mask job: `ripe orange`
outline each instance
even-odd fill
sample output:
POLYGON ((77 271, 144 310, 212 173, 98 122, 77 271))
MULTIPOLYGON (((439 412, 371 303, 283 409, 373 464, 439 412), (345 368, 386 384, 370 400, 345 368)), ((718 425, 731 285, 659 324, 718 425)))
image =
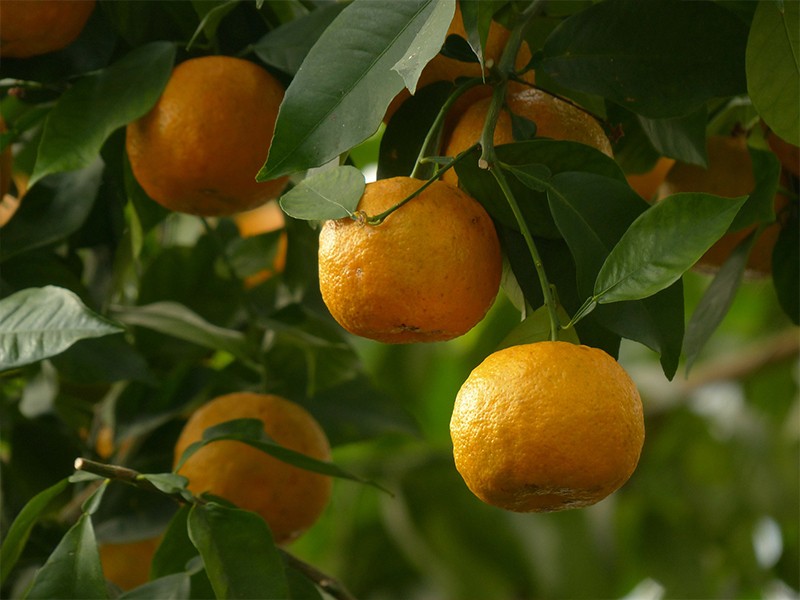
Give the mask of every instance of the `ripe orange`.
MULTIPOLYGON (((611 145, 601 126, 593 116, 576 106, 538 89, 531 88, 507 95, 506 103, 511 112, 535 122, 537 126, 537 136, 585 143, 612 157, 611 145)), ((492 98, 485 98, 471 105, 456 123, 445 146, 444 155, 455 156, 479 141, 492 98)), ((494 144, 499 145, 513 142, 511 116, 505 110, 500 113, 494 134, 494 144)), ((455 185, 459 179, 452 168, 443 175, 444 180, 455 185)))
MULTIPOLYGON (((426 342, 447 340, 464 334, 483 318, 497 296, 502 269, 500 247, 493 223, 481 205, 462 191, 438 180, 412 200, 388 216, 382 224, 374 226, 347 218, 324 223, 319 239, 319 275, 322 297, 334 318, 347 330, 357 335, 388 343, 426 342)), ((357 209, 374 217, 392 207, 420 188, 423 182, 409 177, 397 177, 369 183, 357 209)))
MULTIPOLYGON (((742 136, 710 136, 707 142, 708 169, 686 163, 676 163, 670 170, 657 192, 657 200, 678 192, 702 192, 732 198, 749 194, 755 187, 751 158, 747 148, 746 138, 742 136)), ((753 245, 746 267, 750 275, 766 275, 770 273, 772 252, 780 230, 780 223, 776 221, 765 229, 753 245)), ((699 269, 716 270, 724 263, 739 243, 755 229, 755 225, 725 235, 709 249, 696 265, 699 269)), ((789 201, 786 197, 780 194, 775 197, 775 211, 778 216, 789 201)))
POLYGON ((209 56, 187 60, 176 67, 160 99, 149 113, 127 127, 126 147, 134 175, 146 192, 155 200, 170 210, 206 216, 227 215, 253 208, 279 195, 288 181, 285 177, 262 183, 256 182, 255 177, 267 156, 279 107, 284 95, 283 87, 269 72, 252 62, 227 56, 209 56))
POLYGON ((76 39, 83 29, 95 6, 95 0, 0 0, 0 57, 9 58, 24 58, 47 53, 64 48, 76 39))
POLYGON ((582 507, 596 503, 622 486, 636 469, 644 439, 643 407, 636 386, 620 365, 602 350, 558 341, 550 341, 509 347, 491 354, 470 374, 457 395, 450 426, 456 466, 470 490, 485 503, 516 512, 543 512, 582 507))
MULTIPOLYGON (((462 77, 480 77, 482 73, 480 64, 462 61, 437 54, 425 67, 420 75, 417 85, 417 90, 438 81, 449 81, 453 82, 462 77)), ((498 62, 508 41, 510 31, 495 21, 492 20, 484 49, 484 63, 486 67, 483 72, 484 77, 488 75, 488 68, 498 62)), ((491 85, 482 85, 471 89, 461 96, 451 110, 451 118, 456 118, 469 106, 477 100, 491 95, 491 85)), ((457 35, 465 39, 468 37, 463 25, 463 18, 459 2, 445 37, 457 35)), ((408 90, 404 88, 392 101, 387 110, 384 120, 389 121, 401 104, 411 96, 408 90)), ((515 60, 515 67, 519 70, 523 69, 531 59, 531 53, 527 43, 523 42, 515 60)), ((532 84, 534 80, 533 71, 528 71, 523 78, 532 84)), ((512 82, 509 88, 516 91, 525 88, 522 84, 512 82)))
POLYGON ((140 586, 148 581, 151 563, 156 550, 161 542, 159 537, 129 542, 111 543, 107 542, 99 543, 98 548, 102 567, 105 578, 113 583, 122 590, 128 590, 140 586))
MULTIPOLYGON (((246 238, 283 229, 285 225, 285 217, 277 202, 268 202, 254 209, 232 215, 242 237, 246 238)), ((244 283, 246 288, 252 288, 270 278, 274 274, 282 272, 285 268, 288 245, 287 235, 284 230, 281 234, 277 251, 271 269, 265 269, 247 277, 244 283)))
MULTIPOLYGON (((330 498, 332 482, 330 477, 292 466, 241 442, 225 440, 211 443, 197 451, 178 472, 189 479, 189 489, 196 494, 206 492, 225 498, 240 507, 260 514, 269 525, 277 543, 285 543, 293 540, 312 525, 322 513, 330 498)), ((322 461, 330 460, 330 448, 326 435, 315 419, 301 406, 279 396, 244 392, 229 394, 215 398, 193 413, 183 429, 175 447, 174 456, 176 465, 186 447, 201 439, 205 428, 233 419, 254 418, 262 420, 266 434, 280 445, 322 461)))
POLYGON ((784 169, 796 177, 800 177, 800 148, 782 139, 770 130, 766 135, 766 140, 770 148, 779 159, 784 169))
POLYGON ((658 188, 664 180, 667 173, 675 163, 674 159, 666 157, 660 157, 652 169, 643 173, 631 174, 625 175, 628 183, 642 198, 648 201, 653 200, 658 188))

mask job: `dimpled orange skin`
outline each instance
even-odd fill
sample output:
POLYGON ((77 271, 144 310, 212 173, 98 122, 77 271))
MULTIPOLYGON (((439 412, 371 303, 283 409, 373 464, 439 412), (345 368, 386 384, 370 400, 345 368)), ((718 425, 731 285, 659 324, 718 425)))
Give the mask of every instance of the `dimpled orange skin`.
POLYGON ((95 0, 0 0, 0 57, 9 58, 26 58, 59 50, 70 44, 79 36, 95 7, 95 0))
POLYGON ((588 506, 601 500, 622 486, 636 469, 644 440, 643 408, 636 386, 618 363, 602 350, 568 343, 549 341, 510 347, 491 354, 470 374, 457 395, 450 426, 456 466, 470 490, 486 503, 514 512, 547 512, 588 506))
MULTIPOLYGON (((381 225, 373 226, 360 223, 348 218, 326 222, 321 231, 319 243, 319 275, 322 297, 334 318, 347 330, 357 335, 386 343, 402 343, 444 341, 464 334, 483 318, 497 296, 502 269, 502 261, 498 239, 492 221, 481 205, 463 192, 438 180, 388 217, 381 225)), ((398 177, 369 183, 357 208, 370 216, 375 216, 395 205, 419 188, 424 182, 408 177, 398 177)))
MULTIPOLYGON (((292 466, 242 442, 224 440, 211 443, 195 453, 177 472, 189 479, 189 489, 196 494, 207 492, 225 498, 239 507, 260 514, 270 526, 275 542, 283 544, 295 539, 315 523, 327 505, 331 494, 332 482, 330 477, 292 466)), ((210 401, 195 412, 187 422, 175 446, 174 458, 176 465, 185 449, 191 444, 200 440, 205 429, 226 421, 243 418, 257 418, 263 422, 266 433, 278 444, 321 461, 330 461, 331 451, 326 435, 313 416, 298 404, 274 395, 242 392, 224 395, 210 401)))
MULTIPOLYGON (((505 102, 512 112, 535 122, 537 126, 537 136, 579 142, 593 147, 612 157, 611 145, 601 126, 596 119, 586 112, 575 106, 541 90, 531 88, 509 94, 505 102)), ((492 98, 484 98, 471 105, 456 123, 445 147, 444 154, 453 157, 479 141, 492 98)), ((495 146, 513 142, 511 118, 507 110, 502 110, 499 116, 493 138, 495 146)), ((455 185, 458 180, 455 170, 451 169, 442 176, 444 180, 455 185)))
POLYGON ((170 210, 205 216, 229 215, 256 207, 279 195, 289 180, 285 177, 260 183, 254 179, 267 156, 279 107, 284 95, 283 87, 269 72, 252 62, 228 56, 206 56, 185 61, 177 66, 159 100, 148 114, 127 126, 126 147, 134 175, 149 196, 170 210))
MULTIPOLYGON (((676 163, 667 174, 656 195, 659 200, 678 192, 702 192, 729 198, 734 198, 749 194, 756 186, 752 171, 752 161, 748 151, 746 138, 742 136, 710 136, 707 142, 708 169, 687 163, 676 163)), ((772 252, 780 232, 780 223, 777 221, 764 229, 752 247, 746 267, 748 275, 754 277, 771 274, 772 252)), ((724 234, 701 258, 695 266, 701 270, 716 271, 727 259, 741 241, 755 229, 756 225, 724 234)), ((774 210, 779 217, 789 200, 779 193, 775 199, 774 210)))

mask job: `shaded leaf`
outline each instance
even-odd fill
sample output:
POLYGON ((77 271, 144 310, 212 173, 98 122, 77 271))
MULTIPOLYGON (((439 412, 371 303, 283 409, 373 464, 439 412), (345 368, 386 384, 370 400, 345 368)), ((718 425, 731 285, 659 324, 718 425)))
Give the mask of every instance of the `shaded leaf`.
POLYGON ((126 592, 119 596, 119 600, 151 600, 155 598, 159 600, 188 600, 191 596, 191 577, 188 572, 173 574, 151 581, 126 592))
POLYGON ((110 66, 80 79, 62 95, 46 121, 34 170, 31 176, 31 185, 48 174, 79 169, 90 164, 96 159, 102 145, 113 131, 142 116, 155 104, 170 76, 175 55, 175 46, 169 42, 154 42, 135 49, 110 66))
POLYGON ((608 256, 599 272, 594 288, 594 297, 600 303, 645 298, 667 287, 680 278, 725 232, 746 200, 746 196, 733 199, 723 199, 709 194, 695 193, 680 193, 669 196, 650 208, 635 220, 608 256))
POLYGON ((449 21, 437 0, 410 0, 406 2, 377 3, 366 0, 356 0, 344 9, 325 31, 311 49, 288 89, 280 109, 268 158, 256 178, 261 181, 322 165, 366 139, 376 131, 390 102, 405 86, 403 77, 393 68, 412 48, 422 56, 433 56, 441 46, 449 21), (434 18, 436 22, 435 30, 426 31, 425 39, 419 35, 426 22, 434 18))
POLYGON ((255 599, 288 597, 288 587, 283 564, 267 524, 259 515, 245 510, 229 508, 213 503, 192 506, 188 519, 188 530, 190 539, 200 553, 208 576, 217 598, 224 599, 250 598, 255 599))
POLYGON ((124 331, 120 325, 93 312, 71 291, 53 286, 46 286, 42 288, 30 288, 16 293, 0 301, 0 371, 38 361, 60 353, 81 339, 104 336, 124 331))
POLYGON ((675 0, 606 0, 581 11, 564 21, 546 40, 539 69, 566 87, 608 98, 643 116, 661 118, 682 116, 696 110, 709 99, 739 94, 746 89, 744 58, 748 31, 746 25, 733 14, 713 1, 682 2, 675 0))
POLYGON ((792 217, 781 229, 773 251, 772 262, 772 270, 773 282, 781 308, 795 325, 800 325, 800 256, 797 251, 800 246, 800 226, 795 206, 795 211, 792 217))
POLYGON ((304 179, 280 198, 280 207, 291 217, 303 220, 323 220, 344 218, 353 215, 363 194, 365 186, 365 178, 361 171, 351 166, 339 166, 304 179))
POLYGON ((682 162, 706 166, 707 162, 706 141, 706 132, 707 116, 705 107, 684 116, 661 119, 651 119, 639 116, 638 120, 647 137, 659 154, 677 159, 682 162))
MULTIPOLYGON (((547 306, 543 305, 510 331, 498 346, 497 350, 516 345, 533 343, 552 339, 549 312, 547 306)), ((557 340, 566 341, 577 344, 581 343, 573 326, 566 329, 559 329, 557 333, 557 340)), ((570 318, 563 307, 559 305, 558 310, 559 323, 563 326, 570 322, 570 318)))
POLYGON ((758 113, 774 132, 783 139, 795 145, 800 145, 800 61, 800 3, 794 1, 780 2, 763 1, 758 3, 751 25, 746 50, 747 91, 758 113))
POLYGON ((96 338, 90 338, 79 341, 63 352, 51 359, 61 378, 78 383, 111 383, 124 380, 136 380, 153 383, 155 379, 146 361, 125 338, 123 333, 96 338))
POLYGON ((32 583, 24 598, 45 600, 96 599, 104 599, 108 597, 97 545, 90 516, 85 513, 67 532, 46 562, 36 573, 32 583))

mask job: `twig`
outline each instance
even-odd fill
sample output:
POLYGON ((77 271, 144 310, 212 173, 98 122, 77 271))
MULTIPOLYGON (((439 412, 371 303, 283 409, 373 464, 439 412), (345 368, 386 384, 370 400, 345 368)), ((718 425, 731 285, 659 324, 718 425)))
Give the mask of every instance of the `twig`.
POLYGON ((356 600, 356 597, 351 594, 341 582, 331 577, 279 547, 279 551, 288 564, 301 572, 327 593, 338 600, 356 600))

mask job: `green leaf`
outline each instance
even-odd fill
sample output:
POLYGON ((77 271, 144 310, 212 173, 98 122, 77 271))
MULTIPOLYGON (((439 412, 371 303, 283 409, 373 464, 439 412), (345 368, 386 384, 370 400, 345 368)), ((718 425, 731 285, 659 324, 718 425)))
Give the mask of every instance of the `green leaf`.
POLYGON ((508 166, 508 170, 525 185, 534 191, 543 192, 547 191, 547 184, 552 175, 546 165, 540 164, 529 164, 531 165, 508 166))
POLYGON ((170 76, 175 55, 175 45, 169 42, 154 42, 135 49, 110 66, 80 79, 64 93, 46 120, 35 166, 30 181, 31 186, 47 174, 78 169, 89 165, 96 159, 102 145, 113 131, 142 116, 155 104, 170 76))
POLYGON ((325 600, 321 593, 314 583, 303 573, 287 564, 285 564, 287 581, 289 586, 289 597, 293 600, 325 600))
POLYGON ((322 6, 299 18, 285 23, 266 34, 251 47, 260 60, 291 75, 295 75, 315 42, 345 7, 346 3, 331 3, 322 6))
POLYGON ((0 261, 4 261, 12 256, 59 242, 77 231, 85 222, 92 208, 100 186, 103 169, 103 164, 99 160, 81 171, 55 175, 41 182, 28 191, 16 214, 3 229, 0 247, 0 261))
POLYGON ((240 0, 217 0, 217 2, 210 2, 206 0, 193 0, 192 3, 197 13, 202 19, 195 32, 187 45, 187 49, 191 49, 197 39, 202 33, 208 41, 214 40, 219 25, 225 16, 238 6, 240 0))
POLYGON ((761 150, 748 146, 748 151, 751 157, 755 182, 755 187, 750 193, 748 199, 735 218, 731 226, 731 230, 737 230, 758 223, 769 223, 775 221, 775 197, 777 192, 781 174, 781 165, 775 154, 767 150, 761 150))
POLYGON ((683 162, 706 166, 707 162, 706 145, 706 110, 704 107, 688 115, 667 119, 650 119, 639 116, 638 118, 640 125, 655 149, 662 155, 674 158, 683 162))
POLYGON ((787 223, 783 225, 773 250, 772 263, 772 272, 773 282, 780 305, 784 312, 795 325, 800 325, 800 256, 797 251, 800 246, 800 225, 795 207, 794 213, 787 223))
POLYGON ((594 288, 594 297, 597 302, 604 303, 645 298, 667 287, 680 278, 727 230, 747 197, 727 199, 700 193, 680 193, 669 196, 650 208, 636 219, 608 256, 599 272, 594 288))
POLYGON ((191 597, 191 576, 188 572, 169 575, 149 582, 126 592, 119 596, 119 600, 152 600, 156 598, 159 600, 189 600, 191 597))
MULTIPOLYGON (((91 515, 96 513, 99 508, 109 484, 110 480, 106 478, 89 496, 81 505, 82 512, 86 515, 91 515)), ((74 483, 74 478, 70 480, 74 483)))
POLYGON ((228 508, 213 503, 192 506, 188 519, 189 536, 202 557, 205 568, 217 598, 223 599, 256 598, 285 598, 288 594, 288 585, 282 561, 273 541, 268 525, 260 516, 245 510, 228 508))
POLYGON ((484 68, 485 61, 484 54, 484 50, 488 37, 493 15, 501 4, 495 0, 471 2, 463 2, 460 7, 461 9, 463 25, 467 35, 467 40, 476 57, 477 55, 482 71, 484 68))
POLYGON ((252 362, 252 352, 243 333, 213 325, 183 305, 175 302, 166 301, 153 303, 143 306, 119 306, 112 309, 114 316, 122 322, 131 326, 140 326, 185 340, 207 348, 229 352, 245 362, 252 362))
POLYGON ((56 600, 87 599, 104 599, 108 597, 97 545, 90 516, 85 513, 68 531, 42 567, 37 571, 32 583, 25 596, 26 599, 56 600))
POLYGON ((141 474, 138 478, 148 481, 152 484, 160 491, 166 494, 173 495, 183 494, 187 490, 188 479, 175 473, 157 473, 153 474, 141 474))
POLYGON ((0 371, 35 362, 60 353, 81 339, 104 336, 124 331, 122 327, 90 310, 73 292, 53 286, 46 286, 42 288, 29 288, 16 293, 0 301, 0 371))
POLYGON ((746 50, 747 91, 758 113, 772 130, 780 137, 796 146, 800 145, 800 51, 800 3, 793 1, 781 2, 763 1, 758 3, 751 25, 746 50))
MULTIPOLYGON (((548 307, 544 305, 537 309, 517 326, 512 329, 500 343, 496 349, 497 350, 516 345, 533 343, 542 341, 551 340, 551 327, 548 307)), ((580 344, 577 333, 573 327, 565 329, 559 329, 557 333, 557 340, 580 344)), ((570 317, 560 304, 558 310, 559 321, 562 326, 570 322, 570 317)))
POLYGON ((245 443, 282 461, 302 469, 321 474, 350 480, 371 485, 379 489, 383 489, 377 484, 363 479, 344 470, 330 462, 324 462, 285 447, 272 440, 263 429, 263 423, 257 419, 233 419, 208 428, 204 431, 202 440, 189 445, 183 453, 175 467, 175 472, 179 471, 182 465, 196 452, 206 445, 223 440, 230 440, 245 443))
POLYGON ((60 377, 70 381, 82 384, 105 383, 127 380, 135 380, 147 382, 155 382, 155 378, 146 361, 125 338, 122 333, 103 337, 80 340, 59 355, 52 358, 52 362, 58 371, 60 377))
MULTIPOLYGON (((699 0, 690 2, 671 0, 609 0, 592 5, 569 18, 553 31, 544 44, 542 60, 538 68, 564 86, 582 92, 603 96, 641 115, 653 118, 677 117, 695 111, 709 99, 743 93, 746 89, 744 58, 748 31, 746 25, 733 14, 715 2, 699 0)), ((772 75, 767 68, 763 73, 772 75)))
POLYGON ((366 139, 376 131, 390 102, 404 87, 404 79, 393 67, 412 49, 422 57, 435 55, 441 45, 449 22, 445 9, 453 3, 434 0, 409 0, 405 2, 378 3, 367 0, 356 0, 347 6, 325 31, 310 51, 288 88, 280 109, 267 161, 256 178, 263 181, 324 164, 366 139), (424 28, 429 19, 432 23, 431 31, 424 28))
POLYGON ((339 219, 353 215, 364 192, 365 178, 361 171, 351 166, 341 166, 327 170, 305 179, 280 198, 281 208, 291 217, 303 220, 318 220, 339 219))
POLYGON ((722 321, 730 307, 743 278, 749 254, 756 237, 754 232, 741 241, 723 264, 706 290, 694 311, 687 326, 683 347, 683 352, 686 358, 686 376, 706 343, 722 321))
POLYGON ((181 507, 171 519, 153 556, 150 573, 151 579, 155 580, 166 576, 186 572, 189 561, 198 556, 197 549, 192 545, 187 532, 187 520, 192 506, 187 504, 181 507))
POLYGON ((30 498, 11 524, 0 547, 0 584, 5 584, 7 577, 15 565, 23 550, 34 526, 45 513, 52 507, 56 500, 69 485, 69 480, 65 478, 30 498))

